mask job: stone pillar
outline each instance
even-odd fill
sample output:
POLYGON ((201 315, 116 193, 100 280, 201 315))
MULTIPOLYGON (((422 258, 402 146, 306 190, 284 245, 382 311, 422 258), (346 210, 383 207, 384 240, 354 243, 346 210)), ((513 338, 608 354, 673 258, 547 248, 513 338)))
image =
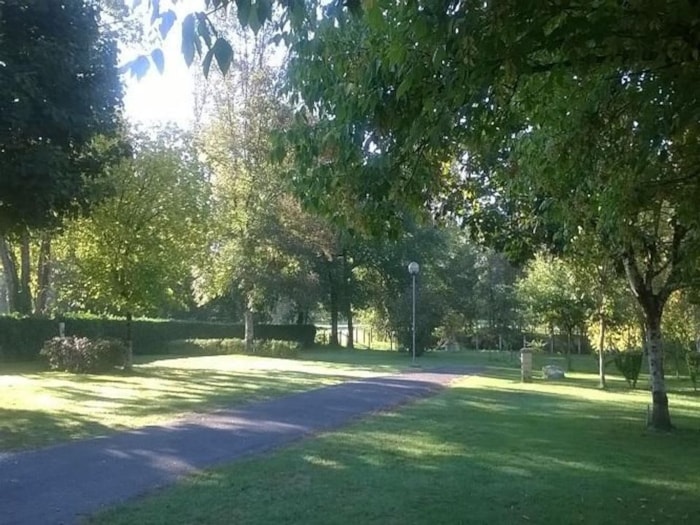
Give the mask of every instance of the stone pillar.
POLYGON ((528 348, 523 348, 520 350, 521 372, 521 381, 525 383, 532 382, 532 350, 528 348))

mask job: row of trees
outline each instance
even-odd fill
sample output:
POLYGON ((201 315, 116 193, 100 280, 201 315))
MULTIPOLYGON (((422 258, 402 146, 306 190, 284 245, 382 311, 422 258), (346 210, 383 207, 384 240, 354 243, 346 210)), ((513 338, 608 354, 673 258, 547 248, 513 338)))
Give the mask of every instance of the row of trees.
MULTIPOLYGON (((236 172, 232 226, 209 246, 230 270, 239 259, 244 277, 221 279, 214 293, 233 282, 245 299, 246 319, 255 308, 261 264, 265 275, 285 275, 285 268, 298 268, 302 258, 283 258, 264 233, 263 212, 286 201, 303 216, 300 206, 321 213, 320 228, 327 277, 340 275, 342 284, 350 281, 363 265, 362 250, 345 244, 356 239, 409 238, 411 221, 426 212, 465 224, 475 239, 523 261, 541 250, 574 262, 590 277, 601 334, 606 331, 610 284, 622 271, 643 320, 652 389, 652 427, 671 428, 664 376, 661 321, 674 292, 697 289, 700 247, 695 203, 700 193, 698 116, 698 13, 693 2, 674 0, 650 4, 612 0, 562 6, 549 3, 450 1, 435 5, 387 0, 325 4, 281 2, 277 11, 270 0, 255 1, 205 1, 211 12, 191 13, 182 22, 183 53, 190 64, 199 51, 207 75, 214 60, 222 71, 239 70, 239 90, 216 89, 219 94, 236 93, 234 140, 218 150, 212 140, 201 148, 210 150, 213 203, 232 186, 218 172, 236 172), (236 12, 238 21, 263 36, 265 22, 273 20, 273 36, 289 44, 290 58, 285 79, 288 107, 270 99, 254 112, 269 116, 256 127, 247 125, 240 107, 255 108, 252 68, 233 67, 244 56, 236 36, 216 29, 212 12, 236 12), (290 166, 292 186, 260 183, 279 192, 248 191, 259 181, 250 169, 266 166, 259 153, 267 150, 290 166), (262 141, 274 127, 288 128, 283 141, 262 141), (227 243, 226 233, 241 240, 227 243), (229 146, 239 153, 227 156, 229 146)), ((20 74, 23 61, 8 55, 12 82, 3 81, 3 131, 17 152, 31 144, 33 155, 7 164, 22 182, 3 188, 3 229, 19 237, 20 253, 28 253, 26 229, 49 223, 89 201, 84 177, 45 176, 60 183, 39 195, 51 197, 28 210, 21 170, 40 159, 68 158, 70 167, 93 155, 75 145, 93 144, 91 133, 79 137, 61 127, 50 140, 39 133, 16 138, 17 120, 25 117, 22 101, 38 99, 20 74)), ((23 35, 15 34, 12 16, 22 12, 24 2, 4 2, 0 38, 22 49, 23 35)), ((173 12, 160 10, 160 2, 149 2, 153 20, 165 35, 174 24, 173 12)), ((356 298, 337 293, 327 293, 330 315, 356 298)), ((157 50, 132 62, 132 72, 150 60, 163 65, 157 50)), ((81 81, 98 79, 109 67, 73 76, 81 81)), ((34 0, 46 13, 52 2, 34 0)), ((61 123, 59 110, 46 116, 61 123)), ((78 38, 75 51, 64 55, 81 56, 78 38)), ((41 19, 28 32, 41 31, 41 19)), ((36 38, 37 46, 55 41, 36 38)), ((90 110, 107 106, 96 100, 90 110)), ((88 48, 103 36, 96 33, 88 48)), ((221 129, 212 136, 226 139, 221 129)))

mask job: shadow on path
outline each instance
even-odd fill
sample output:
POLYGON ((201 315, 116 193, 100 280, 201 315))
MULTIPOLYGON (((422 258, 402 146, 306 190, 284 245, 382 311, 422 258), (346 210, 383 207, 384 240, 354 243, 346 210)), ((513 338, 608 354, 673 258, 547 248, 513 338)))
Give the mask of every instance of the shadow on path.
POLYGON ((73 442, 42 449, 17 453, 0 453, 0 524, 69 524, 106 506, 116 504, 172 482, 188 473, 272 449, 317 432, 332 429, 375 411, 385 410, 434 393, 461 376, 479 373, 477 368, 443 368, 429 371, 416 370, 396 375, 352 381, 254 404, 241 408, 192 415, 164 426, 153 426, 105 437, 73 442))

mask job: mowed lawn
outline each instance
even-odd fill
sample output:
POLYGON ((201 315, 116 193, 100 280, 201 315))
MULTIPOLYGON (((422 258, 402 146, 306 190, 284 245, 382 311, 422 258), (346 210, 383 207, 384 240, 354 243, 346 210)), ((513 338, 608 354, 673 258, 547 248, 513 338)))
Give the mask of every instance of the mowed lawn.
POLYGON ((310 351, 301 359, 275 359, 236 355, 182 358, 154 357, 139 359, 132 374, 115 373, 108 375, 78 375, 56 372, 40 371, 38 365, 2 365, 0 372, 0 451, 26 449, 73 439, 89 437, 170 421, 184 413, 232 406, 320 387, 351 379, 393 373, 408 365, 408 359, 395 353, 310 351))
MULTIPOLYGON (((509 363, 479 356, 480 362, 493 365, 480 377, 466 378, 440 394, 393 412, 377 415, 339 431, 322 435, 279 451, 187 478, 184 482, 129 505, 116 508, 90 519, 97 524, 219 524, 336 524, 357 523, 398 524, 494 524, 531 523, 544 524, 697 523, 700 518, 700 400, 686 381, 670 379, 672 415, 678 429, 670 435, 644 431, 648 393, 644 389, 630 391, 620 378, 611 378, 609 392, 598 391, 595 374, 578 373, 556 383, 520 384, 517 371, 509 363)), ((593 367, 580 360, 580 369, 593 367)))

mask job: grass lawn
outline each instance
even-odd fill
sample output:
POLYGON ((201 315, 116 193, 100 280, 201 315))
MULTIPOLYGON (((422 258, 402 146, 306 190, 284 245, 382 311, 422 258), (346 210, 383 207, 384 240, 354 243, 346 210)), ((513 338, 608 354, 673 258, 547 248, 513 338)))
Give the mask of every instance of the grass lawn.
MULTIPOLYGON (((113 509, 91 519, 98 524, 166 523, 325 524, 366 523, 399 524, 428 523, 433 524, 472 523, 479 524, 534 523, 543 524, 696 523, 700 518, 700 396, 693 394, 687 383, 670 380, 672 416, 679 430, 669 435, 643 431, 649 393, 642 389, 630 392, 619 378, 611 377, 609 392, 597 391, 595 375, 580 372, 556 383, 535 382, 525 385, 518 382, 518 372, 507 361, 483 353, 467 356, 426 356, 425 363, 477 361, 492 365, 482 377, 466 378, 441 394, 390 413, 380 414, 338 432, 325 434, 271 454, 191 477, 177 486, 130 505, 113 509)), ((576 369, 593 368, 595 364, 577 360, 576 369)), ((331 358, 342 361, 342 353, 331 358)))
POLYGON ((0 373, 0 450, 17 450, 169 421, 183 413, 243 403, 306 390, 358 377, 392 373, 408 365, 408 359, 395 353, 379 355, 375 352, 311 351, 302 360, 272 359, 238 355, 183 358, 151 357, 138 359, 133 374, 81 375, 42 371, 33 364, 9 365, 3 363, 0 373))

